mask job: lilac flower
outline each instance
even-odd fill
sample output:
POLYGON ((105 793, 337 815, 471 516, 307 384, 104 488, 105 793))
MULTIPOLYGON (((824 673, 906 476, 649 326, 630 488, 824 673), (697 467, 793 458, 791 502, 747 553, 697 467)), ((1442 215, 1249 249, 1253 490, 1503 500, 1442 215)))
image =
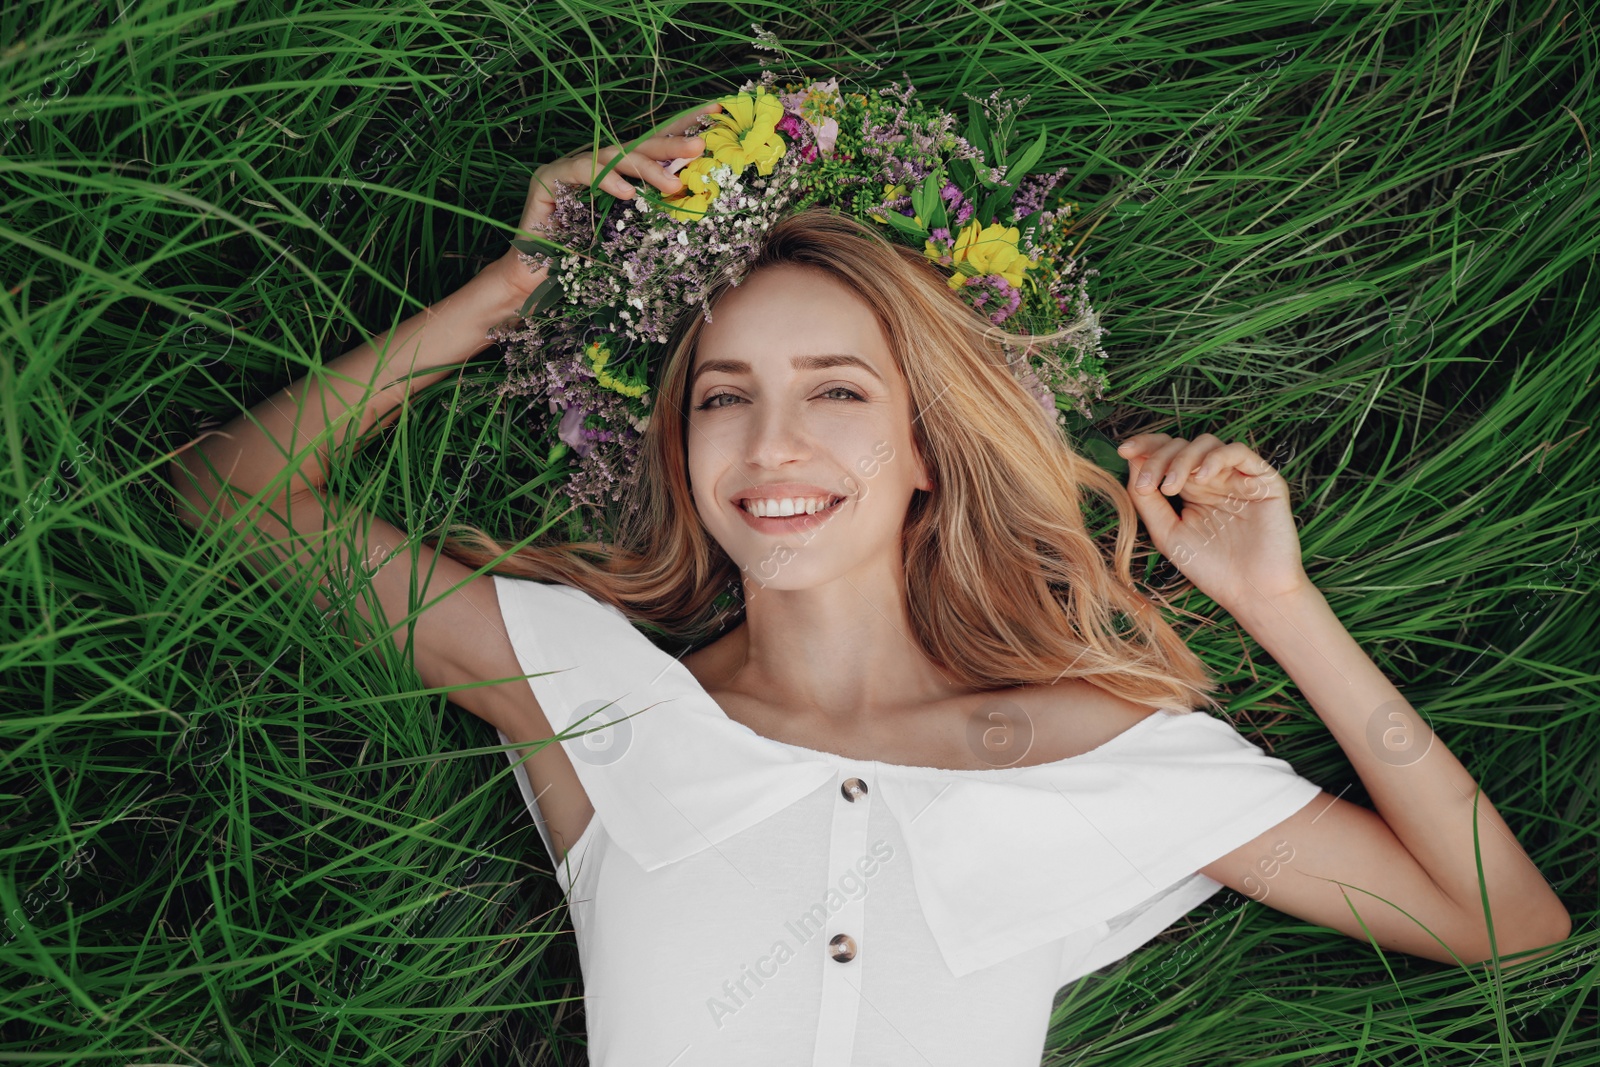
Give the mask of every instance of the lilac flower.
MULTIPOLYGON (((574 405, 567 408, 560 421, 558 435, 560 440, 568 444, 582 457, 587 456, 593 447, 593 443, 585 437, 583 423, 586 413, 580 405, 574 405)), ((552 400, 552 414, 556 406, 552 400)))
POLYGON ((992 300, 996 309, 987 316, 994 325, 1002 325, 1020 306, 1021 293, 1007 282, 1001 275, 992 273, 970 278, 960 291, 970 299, 973 307, 980 311, 986 311, 992 300))
POLYGON ((1053 422, 1058 421, 1059 413, 1055 403, 1055 394, 1051 388, 1043 382, 1029 361, 1022 360, 1022 368, 1016 375, 1020 383, 1038 401, 1046 416, 1053 422))
POLYGON ((947 212, 954 218, 955 225, 959 228, 965 224, 971 217, 974 211, 974 207, 959 188, 952 182, 947 182, 941 192, 941 196, 946 203, 947 212))
POLYGON ((1046 199, 1060 181, 1066 177, 1070 168, 1062 167, 1052 174, 1033 174, 1024 179, 1018 187, 1012 199, 1012 220, 1018 222, 1041 209, 1046 199))

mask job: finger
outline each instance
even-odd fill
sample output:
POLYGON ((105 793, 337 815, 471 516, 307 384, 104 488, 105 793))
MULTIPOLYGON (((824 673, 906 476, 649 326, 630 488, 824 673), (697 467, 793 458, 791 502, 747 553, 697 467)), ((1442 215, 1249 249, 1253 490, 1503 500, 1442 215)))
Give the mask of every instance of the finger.
POLYGON ((1141 433, 1129 437, 1118 446, 1118 452, 1126 457, 1148 453, 1169 439, 1167 434, 1153 433, 1141 433))
POLYGON ((705 142, 703 137, 697 134, 688 136, 672 135, 662 135, 645 140, 635 147, 635 151, 655 160, 666 161, 686 156, 698 156, 704 151, 705 142))
POLYGON ((613 145, 599 151, 607 154, 595 157, 603 164, 618 154, 635 155, 659 161, 666 161, 685 156, 696 156, 702 153, 706 144, 700 135, 691 136, 660 134, 639 141, 625 152, 622 146, 613 145))
POLYGON ((682 137, 701 126, 706 115, 722 110, 720 103, 712 102, 681 113, 660 128, 650 137, 682 137))
MULTIPOLYGON (((641 151, 634 151, 619 159, 614 171, 620 171, 641 179, 668 193, 678 192, 682 187, 682 180, 677 174, 668 172, 659 159, 652 158, 641 151)), ((675 154, 667 159, 679 158, 675 154)), ((681 139, 679 145, 684 143, 681 139)))
POLYGON ((1277 472, 1276 468, 1259 456, 1257 452, 1242 442, 1233 442, 1222 446, 1207 454, 1201 464, 1205 478, 1214 478, 1237 471, 1249 476, 1258 476, 1277 472))
MULTIPOLYGON (((1149 532, 1153 541, 1159 543, 1169 536, 1179 521, 1179 517, 1170 500, 1162 495, 1153 491, 1153 485, 1149 491, 1134 491, 1134 486, 1130 483, 1131 498, 1136 512, 1149 532)), ((1136 457, 1133 461, 1134 466, 1134 477, 1138 468, 1146 465, 1146 461, 1136 457)))
MULTIPOLYGON (((590 184, 621 199, 630 199, 636 195, 637 189, 624 176, 629 173, 637 174, 640 168, 636 158, 630 161, 630 156, 619 156, 621 150, 615 146, 609 146, 596 153, 588 153, 569 159, 563 159, 551 165, 551 177, 576 185, 590 184)), ((661 170, 659 164, 650 163, 657 171, 661 170)))
POLYGON ((1173 452, 1168 459, 1161 478, 1160 489, 1164 495, 1178 495, 1193 474, 1197 472, 1205 457, 1222 446, 1221 440, 1209 433, 1203 433, 1173 452))
POLYGON ((541 169, 546 189, 546 197, 553 201, 555 197, 555 182, 561 182, 575 186, 594 185, 614 195, 621 195, 623 188, 627 183, 613 168, 607 171, 606 166, 615 154, 615 149, 602 149, 600 153, 585 151, 553 161, 541 169))
POLYGON ((1169 437, 1165 443, 1139 457, 1142 461, 1137 474, 1133 481, 1133 488, 1136 493, 1155 493, 1158 482, 1162 480, 1166 474, 1173 458, 1190 443, 1185 439, 1169 437))
POLYGON ((1242 459, 1241 450, 1248 452, 1247 448, 1237 441, 1214 449, 1204 456, 1193 476, 1198 482, 1206 482, 1218 479, 1232 472, 1242 459))
POLYGON ((665 132, 676 135, 681 135, 691 129, 698 124, 704 115, 719 112, 722 106, 719 102, 713 101, 691 109, 676 119, 667 127, 665 132))

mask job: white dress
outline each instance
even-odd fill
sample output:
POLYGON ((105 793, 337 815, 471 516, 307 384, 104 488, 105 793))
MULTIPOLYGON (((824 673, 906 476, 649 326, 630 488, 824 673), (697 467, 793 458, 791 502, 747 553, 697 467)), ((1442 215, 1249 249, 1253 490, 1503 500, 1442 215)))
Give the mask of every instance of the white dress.
MULTIPOLYGON (((1207 712, 1160 709, 1094 750, 1043 766, 953 771, 855 759, 770 740, 728 717, 681 662, 657 648, 617 610, 570 586, 495 576, 505 629, 531 687, 595 807, 595 815, 556 872, 572 917, 584 981, 590 1062, 596 1067, 900 1067, 1038 1067, 1054 997, 1061 986, 1127 955, 1224 887, 1197 869, 1267 831, 1320 795, 1320 788, 1207 712)), ((513 772, 548 850, 551 843, 523 766, 513 772)))

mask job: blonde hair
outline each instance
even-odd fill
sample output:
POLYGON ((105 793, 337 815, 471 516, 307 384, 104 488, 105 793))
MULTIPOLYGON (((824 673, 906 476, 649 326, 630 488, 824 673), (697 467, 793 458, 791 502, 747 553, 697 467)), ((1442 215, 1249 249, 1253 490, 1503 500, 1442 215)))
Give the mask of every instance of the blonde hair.
MULTIPOLYGON (((1154 707, 1188 708, 1217 687, 1199 659, 1133 584, 1130 567, 1138 520, 1129 493, 1114 476, 1072 449, 1013 372, 1006 351, 1060 339, 1088 326, 1080 321, 1052 334, 1032 336, 1000 330, 962 301, 924 256, 827 207, 813 207, 789 214, 772 225, 750 270, 787 263, 825 272, 860 296, 874 311, 909 390, 915 418, 911 433, 935 486, 912 494, 903 529, 905 592, 914 638, 925 654, 963 684, 978 690, 1049 684, 1068 676, 1083 679, 1123 698, 1154 707), (1083 512, 1085 490, 1108 500, 1119 516, 1111 562, 1088 531, 1083 512)), ((513 553, 475 526, 458 526, 465 536, 443 538, 440 551, 475 568, 498 560, 491 572, 578 587, 642 624, 694 644, 742 618, 742 600, 727 608, 716 603, 724 589, 742 589, 738 568, 701 524, 688 486, 686 380, 705 319, 691 311, 677 324, 670 338, 640 452, 634 511, 618 525, 614 543, 585 542, 528 546, 513 553)), ((705 306, 712 309, 734 282, 724 277, 709 291, 705 306)))

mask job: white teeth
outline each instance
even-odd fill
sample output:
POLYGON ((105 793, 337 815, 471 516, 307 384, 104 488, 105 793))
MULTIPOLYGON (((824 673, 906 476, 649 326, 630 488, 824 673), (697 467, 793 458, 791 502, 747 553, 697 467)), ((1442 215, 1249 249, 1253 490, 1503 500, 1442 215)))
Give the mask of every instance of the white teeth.
POLYGON ((811 514, 828 509, 831 498, 784 498, 768 500, 755 500, 747 499, 741 502, 741 506, 757 517, 785 517, 800 514, 811 514))

